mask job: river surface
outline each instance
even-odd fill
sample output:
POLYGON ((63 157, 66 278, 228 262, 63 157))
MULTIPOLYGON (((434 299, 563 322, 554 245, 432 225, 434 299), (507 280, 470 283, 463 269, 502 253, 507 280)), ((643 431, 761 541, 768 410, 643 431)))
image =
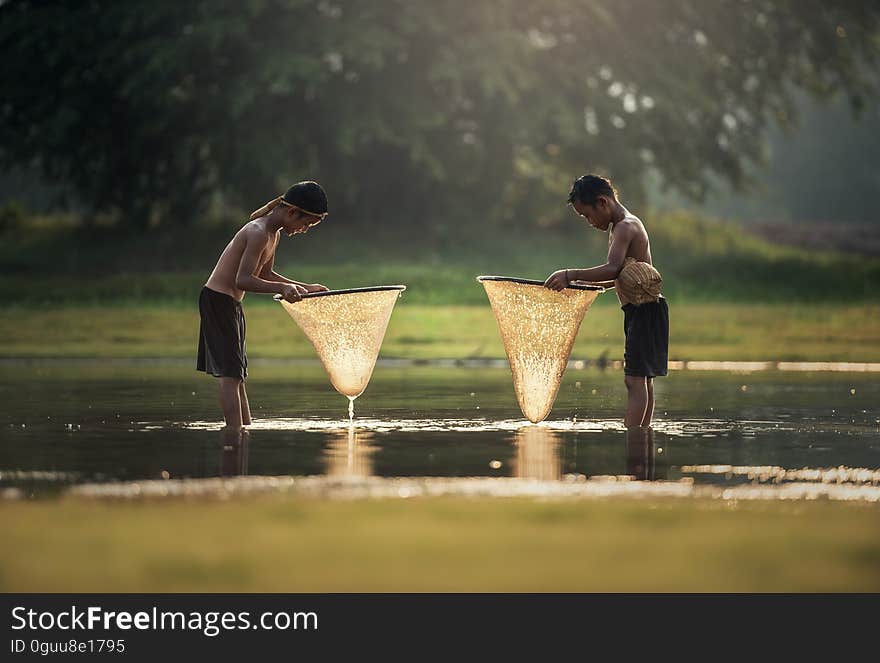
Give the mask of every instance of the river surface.
POLYGON ((754 371, 677 371, 655 381, 657 403, 652 431, 626 432, 621 423, 626 394, 620 372, 568 368, 550 418, 538 425, 528 424, 517 407, 509 369, 502 367, 399 366, 379 364, 365 393, 356 401, 354 422, 348 422, 348 400, 334 391, 318 363, 252 362, 248 387, 254 422, 244 440, 233 442, 223 431, 215 380, 177 362, 11 362, 0 367, 0 402, 4 403, 0 431, 0 491, 21 497, 51 497, 75 485, 235 476, 373 478, 509 477, 550 483, 607 478, 663 482, 691 481, 696 486, 777 485, 791 481, 880 488, 880 379, 869 373, 754 371))

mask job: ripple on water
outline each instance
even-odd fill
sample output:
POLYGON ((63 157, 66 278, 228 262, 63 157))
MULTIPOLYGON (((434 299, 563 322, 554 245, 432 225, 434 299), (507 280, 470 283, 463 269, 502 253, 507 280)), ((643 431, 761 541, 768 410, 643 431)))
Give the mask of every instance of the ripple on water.
MULTIPOLYGON (((356 418, 351 421, 346 419, 300 418, 271 418, 258 420, 248 427, 250 430, 331 431, 346 429, 353 425, 356 429, 380 432, 396 431, 407 432, 424 431, 428 432, 515 431, 527 426, 536 426, 549 431, 564 432, 597 432, 626 430, 622 422, 616 419, 564 420, 545 420, 535 425, 524 419, 493 420, 480 418, 468 419, 444 418, 409 419, 390 419, 356 418)), ((736 433, 744 435, 753 435, 766 432, 825 432, 821 426, 809 426, 781 425, 776 421, 756 420, 689 419, 685 420, 657 420, 651 425, 654 430, 670 436, 707 437, 736 433)), ((224 425, 219 421, 189 421, 168 424, 168 427, 198 430, 217 430, 224 425)), ((163 428, 153 422, 140 422, 141 430, 155 430, 163 428)))
MULTIPOLYGON (((479 419, 408 419, 386 420, 366 418, 358 418, 350 422, 342 419, 292 418, 262 419, 249 426, 249 430, 329 431, 345 430, 352 426, 357 429, 378 432, 398 431, 403 432, 466 432, 479 431, 493 432, 516 431, 523 427, 536 426, 551 431, 591 431, 626 430, 621 422, 614 420, 573 421, 568 420, 554 421, 546 421, 536 424, 520 419, 497 420, 479 419)), ((198 430, 215 430, 223 426, 218 422, 197 421, 176 423, 172 426, 198 430)), ((145 422, 145 426, 152 425, 145 422)))
POLYGON ((751 481, 760 483, 773 482, 806 482, 830 484, 868 484, 880 486, 880 470, 873 470, 865 468, 851 468, 842 466, 835 468, 815 468, 787 469, 776 466, 744 466, 722 465, 686 465, 681 467, 681 472, 685 474, 708 474, 738 476, 745 477, 751 481))
MULTIPOLYGON (((515 477, 315 476, 286 475, 188 479, 121 481, 98 483, 104 479, 92 474, 85 483, 66 489, 67 494, 89 497, 124 498, 189 496, 224 497, 267 492, 290 492, 294 494, 332 498, 407 497, 446 495, 505 497, 589 498, 594 497, 693 497, 731 500, 826 500, 880 503, 880 470, 863 467, 788 467, 771 464, 681 464, 678 481, 636 481, 626 476, 590 476, 560 473, 534 478, 515 477), (724 477, 722 482, 710 477, 724 477)), ((626 429, 618 419, 574 420, 548 420, 535 425, 524 419, 452 418, 389 419, 359 418, 350 423, 346 418, 262 418, 249 427, 255 431, 342 432, 346 431, 391 432, 510 432, 521 436, 522 432, 585 433, 622 432, 626 429)), ((733 420, 715 419, 658 420, 653 425, 654 430, 670 437, 699 439, 732 436, 754 437, 786 431, 795 433, 838 432, 839 425, 814 421, 733 420)), ((62 484, 77 483, 86 478, 75 472, 31 469, 0 468, 0 480, 8 482, 62 484)), ((146 421, 133 424, 138 431, 176 430, 213 431, 222 427, 222 421, 189 421, 162 423, 146 421)), ((16 486, 8 488, 1 496, 9 500, 22 497, 16 486)))
POLYGON ((743 500, 785 501, 827 499, 831 501, 880 503, 880 486, 807 482, 776 485, 747 485, 732 487, 696 486, 691 479, 651 482, 633 481, 628 477, 597 477, 567 476, 561 481, 543 481, 523 479, 470 477, 466 478, 384 478, 380 477, 346 478, 317 476, 303 477, 281 477, 251 476, 247 477, 148 481, 102 484, 84 484, 70 488, 67 494, 87 498, 131 499, 188 497, 227 498, 254 494, 281 493, 330 499, 401 498, 452 496, 483 497, 598 498, 706 498, 730 501, 743 500))

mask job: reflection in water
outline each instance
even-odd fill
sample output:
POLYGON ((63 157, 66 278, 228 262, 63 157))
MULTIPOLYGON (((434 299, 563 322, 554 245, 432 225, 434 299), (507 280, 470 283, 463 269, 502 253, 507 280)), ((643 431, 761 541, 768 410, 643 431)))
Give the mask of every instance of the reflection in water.
POLYGON ((514 476, 518 478, 526 478, 547 481, 561 480, 561 461, 559 452, 561 441, 559 437, 546 427, 531 425, 518 429, 515 438, 516 451, 515 470, 514 476))
MULTIPOLYGON (((412 367, 387 369, 373 375, 371 400, 357 424, 357 440, 349 460, 347 420, 336 392, 292 403, 289 388, 293 380, 303 392, 319 394, 327 379, 320 365, 267 362, 261 369, 260 418, 249 428, 254 447, 222 444, 214 397, 187 366, 140 364, 45 363, 28 370, 9 366, 0 382, 0 399, 7 405, 0 420, 0 496, 54 496, 74 484, 130 485, 133 492, 156 480, 155 491, 192 491, 192 482, 204 479, 223 490, 233 484, 289 486, 328 472, 328 440, 343 453, 334 467, 356 470, 365 431, 380 451, 361 455, 371 460, 373 476, 362 481, 372 487, 388 477, 388 492, 429 483, 434 491, 457 478, 486 477, 486 490, 596 494, 614 490, 654 495, 673 488, 662 484, 676 481, 676 490, 735 499, 844 499, 880 504, 880 380, 859 374, 813 375, 771 371, 749 375, 683 371, 675 376, 675 389, 668 394, 668 408, 653 425, 655 440, 629 440, 637 445, 630 451, 618 413, 618 377, 583 368, 560 388, 556 412, 539 425, 558 437, 562 471, 561 481, 502 480, 516 475, 514 464, 527 476, 533 451, 523 429, 521 446, 515 440, 526 422, 510 395, 510 373, 505 359, 503 368, 412 367), (588 412, 575 379, 598 389, 588 412), (622 481, 630 457, 631 476, 653 476, 666 482, 622 481), (682 478, 694 487, 679 485, 682 478)), ((353 490, 355 481, 323 477, 327 485, 353 490)), ((463 494, 477 484, 461 481, 463 494)))
POLYGON ((634 476, 636 480, 645 480, 649 481, 666 479, 666 465, 663 461, 663 449, 655 446, 654 431, 652 427, 636 427, 626 430, 626 470, 627 474, 634 476), (661 459, 659 471, 657 465, 658 455, 661 459))
POLYGON ((375 435, 368 431, 358 430, 353 426, 349 426, 346 431, 331 431, 329 442, 324 452, 327 475, 337 477, 351 477, 364 478, 373 476, 374 472, 373 457, 378 448, 370 443, 375 435))
POLYGON ((248 475, 248 454, 249 434, 246 429, 237 430, 224 428, 221 433, 222 444, 221 448, 220 477, 248 475))
MULTIPOLYGON (((465 419, 443 418, 401 419, 387 418, 383 419, 358 418, 357 429, 377 432, 514 432, 531 424, 525 424, 522 419, 465 419)), ((252 430, 322 432, 347 430, 350 422, 339 418, 326 419, 316 418, 260 418, 248 428, 252 430)), ((569 419, 541 422, 540 426, 549 430, 561 432, 593 432, 616 431, 624 429, 621 420, 585 420, 573 421, 569 419)), ((217 421, 176 421, 172 426, 193 430, 213 430, 217 428, 217 421)), ((164 427, 148 422, 136 422, 142 431, 160 430, 164 427)), ((671 429, 670 434, 679 434, 680 424, 672 423, 679 428, 671 429)), ((665 422, 656 422, 658 427, 664 427, 665 422)))

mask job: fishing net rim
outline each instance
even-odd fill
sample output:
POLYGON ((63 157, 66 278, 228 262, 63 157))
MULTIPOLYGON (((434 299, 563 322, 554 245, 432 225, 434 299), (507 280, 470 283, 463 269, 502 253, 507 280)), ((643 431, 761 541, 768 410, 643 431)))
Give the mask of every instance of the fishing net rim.
MULTIPOLYGON (((497 281, 518 283, 522 284, 543 286, 544 281, 512 277, 488 275, 476 276, 476 280, 480 282, 487 281, 497 281)), ((606 289, 602 286, 582 284, 575 282, 565 287, 569 289, 604 292, 606 289)))
MULTIPOLYGON (((405 291, 406 285, 392 285, 390 286, 376 286, 324 291, 309 293, 302 295, 302 299, 349 294, 364 292, 391 291, 405 291)), ((273 297, 277 301, 283 301, 283 297, 278 293, 273 297)))

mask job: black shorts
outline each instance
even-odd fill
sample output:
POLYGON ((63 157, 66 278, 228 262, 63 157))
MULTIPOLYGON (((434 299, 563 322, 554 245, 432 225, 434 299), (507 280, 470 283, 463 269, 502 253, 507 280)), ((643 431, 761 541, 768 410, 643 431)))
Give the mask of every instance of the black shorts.
POLYGON ((245 338, 246 332, 245 320, 241 303, 228 295, 203 286, 199 298, 200 326, 197 365, 197 370, 206 372, 216 377, 230 377, 244 380, 247 376, 247 364, 245 338))
POLYGON ((621 307, 625 314, 624 321, 625 342, 624 371, 626 376, 646 377, 666 376, 668 371, 668 350, 669 322, 668 307, 665 298, 660 297, 659 301, 645 303, 640 305, 626 304, 621 307))

